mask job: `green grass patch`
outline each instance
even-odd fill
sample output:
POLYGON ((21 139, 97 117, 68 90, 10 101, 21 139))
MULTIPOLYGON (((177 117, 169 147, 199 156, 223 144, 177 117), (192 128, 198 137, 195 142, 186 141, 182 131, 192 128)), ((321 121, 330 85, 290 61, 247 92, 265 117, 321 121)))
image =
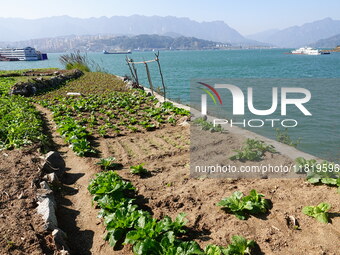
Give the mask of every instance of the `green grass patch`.
POLYGON ((11 75, 15 76, 24 74, 24 73, 32 71, 37 72, 49 72, 49 71, 53 72, 59 70, 58 68, 40 68, 36 69, 28 69, 12 70, 1 70, 0 72, 0 76, 3 75, 11 75))

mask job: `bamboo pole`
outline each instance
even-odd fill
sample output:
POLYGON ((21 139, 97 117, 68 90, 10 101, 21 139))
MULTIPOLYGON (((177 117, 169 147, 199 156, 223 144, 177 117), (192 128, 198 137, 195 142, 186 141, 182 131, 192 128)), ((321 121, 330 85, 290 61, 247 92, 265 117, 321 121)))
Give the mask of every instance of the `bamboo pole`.
POLYGON ((151 92, 152 90, 152 95, 154 95, 153 85, 152 82, 150 73, 147 62, 143 63, 145 64, 146 71, 148 80, 150 86, 151 92))
POLYGON ((132 76, 133 81, 136 82, 136 79, 131 66, 130 64, 130 60, 126 55, 126 61, 129 68, 130 72, 132 76))
POLYGON ((164 81, 162 72, 160 63, 159 58, 159 54, 160 54, 158 50, 157 55, 155 52, 156 59, 155 59, 158 65, 158 68, 160 73, 163 90, 164 96, 164 103, 166 99, 166 90, 164 81))

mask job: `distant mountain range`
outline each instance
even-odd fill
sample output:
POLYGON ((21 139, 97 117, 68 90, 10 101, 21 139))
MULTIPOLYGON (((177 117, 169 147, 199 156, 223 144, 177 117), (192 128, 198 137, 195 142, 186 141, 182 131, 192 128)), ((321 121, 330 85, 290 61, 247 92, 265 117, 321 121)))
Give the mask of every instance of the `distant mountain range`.
POLYGON ((299 26, 295 26, 280 30, 275 29, 262 32, 245 37, 222 21, 202 22, 197 22, 186 18, 151 16, 132 15, 134 16, 119 16, 81 19, 67 16, 61 16, 44 18, 32 20, 17 18, 0 18, 0 42, 6 42, 8 43, 43 38, 50 38, 71 36, 92 36, 97 35, 134 36, 142 34, 155 35, 155 34, 175 38, 184 37, 197 38, 209 41, 232 44, 234 46, 274 46, 292 48, 311 45, 328 45, 333 47, 337 39, 332 37, 340 34, 340 20, 335 20, 328 18, 312 22, 299 26), (327 43, 328 37, 331 41, 327 43), (318 42, 320 39, 325 41, 318 42))
POLYGON ((261 45, 261 43, 248 39, 244 37, 234 29, 230 27, 222 21, 204 22, 197 22, 186 18, 151 16, 150 17, 137 15, 126 17, 120 16, 80 19, 67 16, 61 16, 37 19, 33 20, 17 18, 0 18, 0 41, 8 41, 8 42, 50 37, 73 35, 87 35, 104 34, 127 35, 151 34, 166 35, 180 35, 188 37, 194 37, 206 40, 243 45, 261 45))
POLYGON ((218 49, 230 47, 230 44, 216 42, 190 37, 178 36, 174 34, 170 36, 150 35, 142 34, 144 35, 130 36, 98 35, 74 36, 66 36, 50 38, 34 39, 25 41, 13 42, 9 44, 0 42, 0 47, 13 47, 18 48, 25 47, 29 45, 44 52, 65 52, 77 50, 96 52, 105 50, 109 51, 120 50, 131 50, 133 51, 138 50, 142 51, 147 50, 187 50, 218 49))
POLYGON ((322 39, 312 44, 311 45, 311 46, 319 48, 334 48, 340 45, 340 34, 337 34, 337 35, 324 39, 322 39))
POLYGON ((291 48, 305 46, 310 45, 314 43, 319 40, 327 38, 340 34, 340 21, 329 18, 325 18, 325 19, 305 24, 301 26, 295 26, 291 27, 281 30, 271 30, 247 36, 248 38, 264 42, 281 47, 286 47, 291 48))

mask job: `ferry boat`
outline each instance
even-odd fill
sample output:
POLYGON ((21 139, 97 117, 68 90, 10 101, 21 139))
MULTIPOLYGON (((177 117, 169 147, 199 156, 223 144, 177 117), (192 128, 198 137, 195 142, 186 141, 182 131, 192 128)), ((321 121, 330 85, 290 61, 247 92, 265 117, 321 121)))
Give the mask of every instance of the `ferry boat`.
POLYGON ((304 47, 291 51, 291 54, 295 54, 308 55, 321 55, 321 52, 319 50, 311 48, 312 47, 304 47))
POLYGON ((109 52, 105 50, 103 50, 103 54, 131 54, 132 53, 131 50, 125 51, 117 51, 109 52))
POLYGON ((32 61, 43 60, 47 59, 47 54, 36 51, 35 48, 30 47, 26 47, 24 48, 0 48, 0 59, 3 61, 32 61))

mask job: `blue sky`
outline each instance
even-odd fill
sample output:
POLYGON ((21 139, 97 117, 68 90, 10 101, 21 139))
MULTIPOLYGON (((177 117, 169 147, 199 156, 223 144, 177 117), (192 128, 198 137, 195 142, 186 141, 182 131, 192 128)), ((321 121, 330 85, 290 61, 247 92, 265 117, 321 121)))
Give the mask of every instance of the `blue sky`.
POLYGON ((128 16, 135 14, 151 16, 153 15, 187 17, 197 21, 202 21, 223 20, 229 25, 237 30, 244 35, 260 32, 264 30, 275 28, 281 29, 294 25, 301 25, 305 23, 329 17, 340 20, 340 0, 326 0, 322 1, 308 0, 173 0, 169 1, 157 0, 63 0, 13 0, 11 1, 1 1, 1 10, 0 17, 9 17, 36 18, 65 15, 84 18, 106 16, 110 17, 115 15, 128 16))

